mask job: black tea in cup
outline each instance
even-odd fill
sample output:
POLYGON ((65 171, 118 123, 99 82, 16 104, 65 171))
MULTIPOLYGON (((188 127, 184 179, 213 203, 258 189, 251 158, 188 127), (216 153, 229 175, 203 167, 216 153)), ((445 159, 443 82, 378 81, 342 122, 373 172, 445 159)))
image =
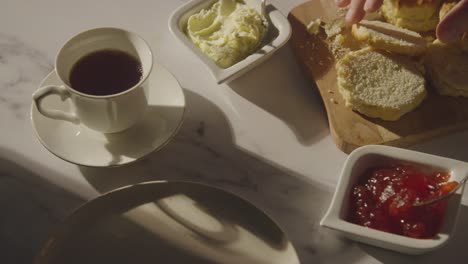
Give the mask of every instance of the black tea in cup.
POLYGON ((137 59, 123 51, 111 49, 106 49, 90 53, 84 56, 77 61, 72 68, 69 79, 72 88, 82 93, 91 95, 102 96, 117 94, 134 87, 142 78, 142 68, 141 63, 137 59))

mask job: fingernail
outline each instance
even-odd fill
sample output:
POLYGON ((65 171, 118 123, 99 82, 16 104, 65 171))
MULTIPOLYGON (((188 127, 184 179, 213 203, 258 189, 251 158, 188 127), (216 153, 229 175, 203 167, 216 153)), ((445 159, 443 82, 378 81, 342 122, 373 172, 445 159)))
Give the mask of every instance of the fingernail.
POLYGON ((345 18, 346 23, 349 25, 353 24, 354 20, 354 15, 352 11, 353 10, 349 10, 346 15, 345 18))
POLYGON ((369 12, 371 9, 370 2, 368 1, 366 1, 364 5, 364 10, 365 12, 369 12))

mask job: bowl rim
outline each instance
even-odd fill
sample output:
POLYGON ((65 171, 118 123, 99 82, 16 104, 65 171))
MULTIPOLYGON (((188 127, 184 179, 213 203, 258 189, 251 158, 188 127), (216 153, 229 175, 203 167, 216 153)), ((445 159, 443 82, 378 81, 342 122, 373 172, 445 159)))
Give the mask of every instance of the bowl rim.
MULTIPOLYGON (((198 59, 202 61, 218 84, 231 81, 251 69, 258 65, 287 43, 292 33, 292 28, 287 18, 271 3, 267 4, 268 11, 267 15, 270 22, 270 27, 274 27, 278 30, 278 35, 255 52, 239 62, 225 69, 218 66, 197 47, 185 34, 179 25, 184 16, 189 13, 197 12, 207 6, 215 2, 217 0, 191 0, 177 8, 170 16, 168 26, 170 31, 183 45, 194 53, 198 59)), ((251 0, 260 3, 260 0, 251 0)))
POLYGON ((446 233, 439 233, 436 239, 420 239, 403 236, 361 226, 345 220, 340 216, 342 208, 347 200, 346 195, 351 182, 351 171, 365 155, 376 155, 393 160, 397 160, 445 169, 453 175, 455 173, 468 173, 468 167, 465 162, 453 159, 411 150, 381 145, 367 145, 354 150, 348 157, 343 167, 331 202, 325 214, 321 220, 319 225, 341 232, 348 237, 357 241, 374 245, 408 254, 421 254, 438 248, 446 244, 455 229, 461 205, 461 195, 463 192, 464 186, 457 191, 458 199, 451 199, 456 202, 456 209, 453 210, 454 218, 448 232, 446 233))

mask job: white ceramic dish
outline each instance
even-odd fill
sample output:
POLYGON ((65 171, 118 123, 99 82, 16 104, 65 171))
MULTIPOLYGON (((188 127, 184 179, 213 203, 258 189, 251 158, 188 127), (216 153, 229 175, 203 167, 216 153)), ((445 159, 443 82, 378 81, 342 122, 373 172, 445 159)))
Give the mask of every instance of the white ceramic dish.
POLYGON ((71 263, 110 263, 115 264, 176 263, 205 264, 210 263, 241 264, 245 263, 252 264, 300 264, 299 258, 293 245, 281 228, 269 216, 249 202, 227 191, 201 184, 187 182, 165 181, 156 181, 135 184, 117 189, 102 195, 81 206, 58 226, 43 246, 36 258, 36 264, 71 263))
MULTIPOLYGON (((132 127, 122 132, 110 134, 101 133, 90 129, 82 125, 77 125, 66 121, 48 118, 40 114, 33 103, 31 107, 31 117, 32 125, 40 142, 51 152, 58 157, 69 162, 79 165, 95 167, 106 167, 123 165, 137 160, 165 146, 177 132, 182 122, 185 108, 185 97, 182 89, 173 75, 160 65, 155 63, 151 74, 148 78, 149 84, 149 108, 145 116, 132 127)), ((46 107, 67 111, 70 106, 67 102, 62 102, 58 96, 45 99, 43 103, 46 107)), ((54 70, 40 83, 39 88, 48 85, 59 85, 61 82, 54 70)))
MULTIPOLYGON (((267 20, 269 21, 269 29, 259 49, 254 53, 247 57, 243 60, 225 69, 218 66, 195 46, 189 38, 185 35, 184 30, 187 25, 188 18, 201 10, 210 7, 216 0, 193 0, 183 5, 172 14, 169 20, 169 29, 177 39, 193 52, 206 65, 218 84, 230 81, 238 77, 267 59, 288 41, 291 35, 291 27, 288 20, 280 11, 275 8, 271 4, 267 4, 266 13, 267 20)), ((260 12, 261 8, 261 0, 245 0, 246 4, 255 8, 260 12)))
POLYGON ((371 167, 388 164, 395 161, 423 166, 427 166, 450 172, 452 177, 458 174, 468 174, 467 163, 451 159, 413 151, 392 147, 376 145, 362 147, 357 149, 350 154, 342 170, 340 178, 329 208, 320 223, 321 225, 338 231, 350 239, 376 246, 408 254, 421 254, 438 248, 445 244, 453 234, 457 220, 464 186, 459 189, 449 200, 442 228, 436 237, 432 239, 417 239, 389 233, 361 226, 350 222, 346 220, 350 194, 352 187, 365 170, 371 167))

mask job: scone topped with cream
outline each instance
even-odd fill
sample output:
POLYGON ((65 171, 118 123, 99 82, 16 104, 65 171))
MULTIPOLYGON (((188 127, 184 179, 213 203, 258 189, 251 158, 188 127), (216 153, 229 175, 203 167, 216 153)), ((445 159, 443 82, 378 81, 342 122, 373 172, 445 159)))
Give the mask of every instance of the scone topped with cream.
POLYGON ((443 0, 384 0, 380 10, 387 21, 397 26, 420 32, 427 32, 435 29, 439 21, 439 11, 443 0))

